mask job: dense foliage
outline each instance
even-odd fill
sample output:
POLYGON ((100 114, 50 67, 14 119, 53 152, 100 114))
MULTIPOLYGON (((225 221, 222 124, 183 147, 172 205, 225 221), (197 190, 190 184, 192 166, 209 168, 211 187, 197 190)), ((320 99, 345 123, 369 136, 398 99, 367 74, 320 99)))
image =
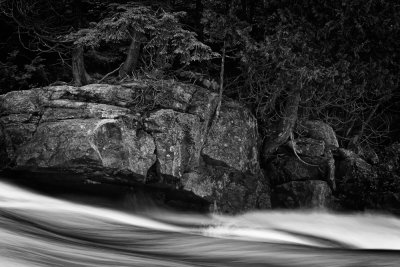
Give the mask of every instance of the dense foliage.
POLYGON ((96 82, 119 82, 124 79, 145 75, 149 77, 183 79, 217 90, 222 86, 225 95, 242 100, 254 111, 260 123, 262 133, 266 136, 270 135, 275 124, 285 113, 285 102, 294 94, 300 93, 298 119, 320 119, 331 124, 338 134, 342 146, 354 148, 361 146, 375 147, 398 138, 398 127, 400 63, 400 4, 394 0, 325 0, 321 1, 311 0, 300 1, 292 0, 274 1, 249 0, 143 1, 82 0, 2 0, 0 4, 1 39, 0 72, 0 87, 2 93, 12 90, 21 90, 58 81, 73 83, 79 75, 72 76, 72 71, 88 73, 87 78, 77 83, 96 82))

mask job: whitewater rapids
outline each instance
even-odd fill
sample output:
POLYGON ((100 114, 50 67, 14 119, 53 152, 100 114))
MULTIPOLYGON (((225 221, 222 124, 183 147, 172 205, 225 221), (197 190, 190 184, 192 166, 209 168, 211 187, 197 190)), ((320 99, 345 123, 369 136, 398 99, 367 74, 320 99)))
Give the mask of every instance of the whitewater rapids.
POLYGON ((400 219, 393 216, 373 214, 356 214, 348 215, 323 212, 295 212, 267 211, 253 212, 236 216, 204 215, 171 212, 156 209, 136 214, 71 202, 42 195, 0 181, 0 266, 120 266, 291 266, 358 266, 400 266, 400 219))

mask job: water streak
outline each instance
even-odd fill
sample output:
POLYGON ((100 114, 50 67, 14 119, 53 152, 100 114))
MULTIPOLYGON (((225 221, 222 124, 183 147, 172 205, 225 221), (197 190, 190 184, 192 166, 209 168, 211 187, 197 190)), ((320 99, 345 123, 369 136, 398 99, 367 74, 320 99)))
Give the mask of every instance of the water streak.
POLYGON ((357 214, 347 215, 322 212, 298 212, 267 211, 253 212, 236 216, 204 215, 157 210, 150 212, 132 214, 111 209, 96 207, 48 197, 0 182, 0 266, 261 266, 400 266, 400 220, 394 216, 371 214, 357 214))

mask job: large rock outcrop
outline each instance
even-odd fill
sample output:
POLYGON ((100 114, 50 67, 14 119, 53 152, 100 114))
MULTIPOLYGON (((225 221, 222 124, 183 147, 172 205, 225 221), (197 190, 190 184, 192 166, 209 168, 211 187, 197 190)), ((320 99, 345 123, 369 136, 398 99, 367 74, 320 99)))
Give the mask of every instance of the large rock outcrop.
POLYGON ((65 86, 53 86, 9 93, 0 97, 0 169, 12 174, 45 174, 50 179, 62 179, 67 180, 74 177, 85 182, 95 183, 102 182, 132 185, 140 184, 164 187, 191 193, 208 201, 212 207, 225 212, 237 212, 252 208, 269 206, 269 185, 260 169, 258 161, 258 137, 256 120, 247 109, 232 101, 223 101, 219 118, 214 118, 217 104, 217 94, 200 87, 169 81, 156 81, 144 80, 127 84, 117 85, 92 84, 81 87, 65 86))

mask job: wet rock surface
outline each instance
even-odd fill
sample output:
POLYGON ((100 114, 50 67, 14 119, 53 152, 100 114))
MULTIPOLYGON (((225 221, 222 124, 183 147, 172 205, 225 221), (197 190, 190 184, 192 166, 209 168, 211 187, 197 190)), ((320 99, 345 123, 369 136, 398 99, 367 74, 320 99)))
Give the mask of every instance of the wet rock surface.
MULTIPOLYGON (((66 86, 54 86, 9 93, 0 97, 0 168, 10 174, 17 173, 25 178, 43 176, 50 179, 69 181, 73 179, 80 180, 84 183, 106 183, 125 184, 129 186, 146 185, 162 191, 187 192, 181 195, 201 197, 210 203, 213 209, 234 213, 259 207, 269 207, 269 184, 261 171, 258 161, 258 137, 256 120, 247 109, 232 101, 223 101, 219 118, 214 118, 217 104, 217 94, 196 86, 169 81, 139 81, 127 84, 117 85, 93 84, 80 87, 66 86)), ((191 197, 183 197, 185 202, 191 197)))

